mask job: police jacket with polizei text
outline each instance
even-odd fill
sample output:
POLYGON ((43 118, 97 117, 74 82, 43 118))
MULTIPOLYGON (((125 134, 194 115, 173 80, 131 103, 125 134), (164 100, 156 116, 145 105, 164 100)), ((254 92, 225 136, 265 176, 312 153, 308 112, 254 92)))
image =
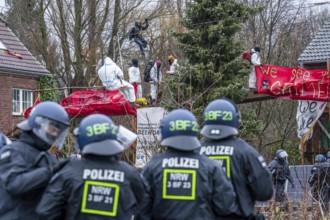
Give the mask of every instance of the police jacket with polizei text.
POLYGON ((141 201, 144 191, 143 184, 138 172, 128 164, 113 157, 94 156, 89 155, 81 160, 72 160, 53 177, 45 191, 41 201, 37 208, 37 212, 43 217, 40 219, 51 220, 57 219, 60 220, 76 220, 74 219, 84 220, 91 219, 96 220, 107 219, 130 220, 137 206, 141 201))
POLYGON ((31 219, 38 220, 39 217, 35 211, 37 205, 47 184, 51 178, 52 174, 49 168, 48 164, 53 164, 57 163, 56 158, 47 151, 43 151, 36 148, 39 143, 27 133, 23 132, 20 140, 4 147, 0 152, 0 178, 1 182, 0 187, 0 219, 16 220, 21 219, 31 219), (38 156, 42 154, 45 155, 40 159, 39 163, 36 163, 38 156))
POLYGON ((218 162, 219 165, 223 167, 232 183, 233 184, 236 195, 237 210, 232 214, 244 217, 251 217, 255 210, 255 201, 264 201, 271 199, 273 192, 271 175, 266 166, 266 164, 262 156, 252 147, 243 140, 233 136, 225 139, 214 141, 209 140, 204 142, 199 152, 218 162))
POLYGON ((268 167, 273 176, 273 180, 274 184, 283 183, 288 179, 291 182, 289 183, 293 183, 294 182, 287 162, 286 161, 280 162, 276 159, 275 159, 271 161, 268 167))
POLYGON ((214 219, 214 214, 225 214, 231 212, 234 204, 235 196, 232 186, 226 177, 222 169, 219 168, 215 162, 206 157, 194 152, 180 151, 172 149, 168 149, 164 154, 154 157, 145 167, 142 172, 142 176, 146 189, 146 194, 140 208, 140 212, 137 216, 137 220, 153 219, 162 220, 160 219, 180 220, 184 219, 195 220, 207 220, 214 219))

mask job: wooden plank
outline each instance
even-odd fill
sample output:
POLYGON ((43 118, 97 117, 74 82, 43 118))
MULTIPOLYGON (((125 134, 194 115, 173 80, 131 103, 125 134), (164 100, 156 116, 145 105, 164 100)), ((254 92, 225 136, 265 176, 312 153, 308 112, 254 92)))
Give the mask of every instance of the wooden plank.
POLYGON ((246 103, 260 101, 273 99, 275 98, 266 94, 255 94, 251 92, 249 92, 246 97, 242 102, 242 103, 246 103))

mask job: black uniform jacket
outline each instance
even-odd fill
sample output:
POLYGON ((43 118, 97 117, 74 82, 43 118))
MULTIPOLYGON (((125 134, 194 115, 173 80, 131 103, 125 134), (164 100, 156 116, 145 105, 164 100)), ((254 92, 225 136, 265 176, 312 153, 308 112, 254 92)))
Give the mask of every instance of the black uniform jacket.
POLYGON ((234 187, 236 194, 236 199, 237 209, 234 214, 246 218, 254 215, 255 208, 254 208, 256 200, 261 201, 265 201, 271 199, 273 194, 272 180, 271 175, 266 166, 266 164, 262 156, 252 147, 243 140, 233 136, 228 138, 216 141, 207 141, 203 143, 199 152, 218 162, 218 163, 226 172, 227 176, 231 181, 234 187))
POLYGON ((31 219, 38 220, 39 218, 35 210, 44 190, 52 175, 49 166, 57 163, 56 158, 47 151, 39 150, 38 146, 43 143, 27 133, 23 132, 20 140, 4 147, 0 152, 0 178, 1 182, 0 187, 0 219, 6 219, 10 220, 21 219, 31 219))
POLYGON ((72 220, 77 219, 82 220, 86 219, 91 220, 107 219, 130 220, 143 196, 144 190, 143 184, 138 172, 128 164, 113 157, 94 156, 89 155, 81 160, 72 160, 61 169, 51 180, 37 208, 37 212, 42 216, 42 219, 49 220, 57 219, 62 220, 72 220))
POLYGON ((154 157, 146 166, 141 173, 147 190, 146 195, 141 206, 141 210, 137 217, 138 220, 143 219, 155 219, 159 220, 163 219, 178 220, 186 219, 193 220, 207 220, 214 219, 214 214, 225 214, 230 212, 233 208, 235 198, 235 194, 232 186, 226 177, 222 169, 213 161, 195 152, 191 152, 168 149, 164 154, 154 157))

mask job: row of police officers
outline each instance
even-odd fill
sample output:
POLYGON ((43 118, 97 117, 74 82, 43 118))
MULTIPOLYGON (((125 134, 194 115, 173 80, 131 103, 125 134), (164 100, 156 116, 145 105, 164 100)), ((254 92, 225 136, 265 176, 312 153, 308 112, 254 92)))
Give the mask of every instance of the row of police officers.
POLYGON ((152 219, 197 219, 264 219, 263 214, 255 213, 255 202, 270 200, 273 194, 272 177, 262 156, 252 147, 243 140, 236 137, 241 116, 237 107, 231 100, 221 99, 212 102, 207 106, 203 114, 204 126, 200 131, 196 118, 191 112, 181 109, 173 110, 160 121, 161 145, 167 147, 166 151, 160 155, 153 157, 140 174, 131 166, 120 160, 120 154, 134 142, 137 136, 122 126, 116 126, 108 116, 96 114, 85 117, 74 131, 77 146, 82 154, 82 160, 56 160, 48 151, 52 145, 62 148, 69 129, 69 117, 61 106, 52 102, 42 102, 35 107, 28 119, 16 125, 22 130, 20 139, 2 148, 0 152, 0 219, 110 219, 131 220, 133 215, 137 220, 152 219), (206 140, 201 143, 198 138, 200 132, 206 140))

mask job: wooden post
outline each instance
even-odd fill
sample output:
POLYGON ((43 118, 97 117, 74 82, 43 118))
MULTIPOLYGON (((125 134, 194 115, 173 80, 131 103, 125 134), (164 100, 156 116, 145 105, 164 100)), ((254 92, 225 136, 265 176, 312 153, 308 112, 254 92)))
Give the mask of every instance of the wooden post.
POLYGON ((300 142, 300 148, 301 160, 301 164, 304 165, 304 153, 305 149, 304 142, 302 139, 300 142))
MULTIPOLYGON (((135 166, 136 160, 136 153, 137 139, 131 147, 132 152, 131 155, 132 166, 135 166)), ((133 132, 137 133, 137 115, 134 115, 132 118, 132 128, 133 132)))

